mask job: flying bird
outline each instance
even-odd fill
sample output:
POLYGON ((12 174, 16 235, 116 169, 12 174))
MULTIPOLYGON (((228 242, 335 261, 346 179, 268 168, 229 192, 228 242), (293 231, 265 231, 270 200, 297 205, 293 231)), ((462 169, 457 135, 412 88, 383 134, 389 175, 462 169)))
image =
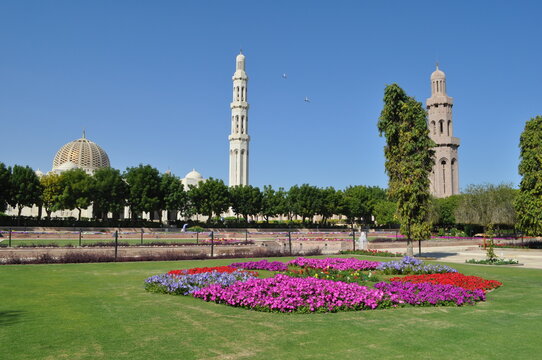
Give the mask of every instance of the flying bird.
POLYGON ((287 79, 287 75, 288 74, 284 73, 282 74, 282 78, 287 79))
POLYGON ((307 97, 305 97, 304 101, 307 102, 311 102, 311 100, 307 97))

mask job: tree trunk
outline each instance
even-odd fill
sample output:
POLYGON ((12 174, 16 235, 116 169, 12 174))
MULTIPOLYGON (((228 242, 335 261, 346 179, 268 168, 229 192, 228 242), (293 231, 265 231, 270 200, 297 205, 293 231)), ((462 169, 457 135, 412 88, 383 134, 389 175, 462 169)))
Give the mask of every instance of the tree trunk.
POLYGON ((407 239, 407 250, 406 255, 410 257, 412 257, 414 256, 413 251, 413 243, 409 236, 407 239))
POLYGON ((78 221, 82 220, 81 219, 82 208, 81 210, 81 208, 77 208, 78 212, 78 221))

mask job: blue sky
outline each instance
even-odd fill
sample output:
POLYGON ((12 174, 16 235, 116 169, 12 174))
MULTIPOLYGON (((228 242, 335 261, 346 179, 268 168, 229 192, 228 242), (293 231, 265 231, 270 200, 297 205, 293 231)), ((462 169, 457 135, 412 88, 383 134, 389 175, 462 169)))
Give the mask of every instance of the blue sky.
POLYGON ((387 186, 383 153, 384 139, 379 136, 376 125, 381 110, 384 86, 396 82, 420 102, 430 96, 429 78, 437 60, 447 76, 448 94, 454 98, 454 134, 462 140, 459 155, 460 185, 508 182, 518 185, 519 137, 527 120, 542 113, 542 92, 540 2, 534 1, 234 1, 47 1, 1 0, 0 5, 0 161, 9 165, 20 164, 49 171, 56 151, 66 143, 80 137, 83 130, 108 153, 113 167, 121 169, 149 163, 163 172, 168 169, 182 177, 194 167, 205 177, 228 179, 228 138, 230 127, 231 78, 240 47, 246 56, 249 81, 250 184, 258 186, 269 185, 287 187, 302 183, 339 188, 357 184, 387 186), (311 103, 304 102, 305 95, 312 99, 311 103))

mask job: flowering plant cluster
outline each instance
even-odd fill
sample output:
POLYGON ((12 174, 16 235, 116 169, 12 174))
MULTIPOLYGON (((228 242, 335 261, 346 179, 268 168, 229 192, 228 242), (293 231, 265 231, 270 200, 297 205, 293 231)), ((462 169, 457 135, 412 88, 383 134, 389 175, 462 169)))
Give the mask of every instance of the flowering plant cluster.
POLYGON ((430 264, 425 264, 420 260, 407 256, 405 256, 402 260, 398 261, 384 262, 380 263, 377 269, 382 271, 385 274, 423 274, 446 273, 456 273, 457 270, 448 266, 437 264, 436 265, 430 264))
POLYGON ((256 270, 279 271, 284 271, 288 270, 288 266, 283 263, 278 261, 270 262, 264 259, 259 261, 249 262, 245 262, 233 263, 229 265, 234 268, 238 268, 250 270, 256 270))
POLYGON ((312 259, 300 257, 295 259, 288 262, 288 265, 292 265, 304 268, 324 269, 345 270, 373 270, 377 268, 380 264, 380 262, 369 261, 352 258, 338 258, 312 259))
MULTIPOLYGON (((352 241, 352 239, 348 238, 296 238, 291 240, 300 241, 321 241, 319 242, 328 241, 352 241)), ((278 239, 284 241, 288 239, 278 239)))
POLYGON ((211 245, 209 244, 213 243, 216 245, 235 245, 250 244, 254 244, 254 241, 250 240, 247 241, 239 239, 213 239, 212 241, 209 239, 201 239, 199 243, 204 244, 211 245))
POLYGON ((467 290, 463 288, 451 285, 446 285, 426 283, 396 282, 386 283, 388 282, 375 283, 375 288, 396 297, 407 304, 419 306, 455 305, 459 306, 467 304, 473 304, 477 301, 485 301, 485 294, 483 290, 467 290))
POLYGON ((370 272, 366 274, 358 270, 344 270, 322 269, 304 268, 299 269, 293 269, 286 272, 284 274, 291 277, 298 277, 302 278, 309 277, 337 281, 342 281, 348 283, 355 283, 376 282, 380 280, 374 275, 370 272))
POLYGON ((442 274, 413 275, 402 277, 395 277, 390 279, 391 282, 401 282, 420 283, 443 284, 457 286, 467 290, 492 290, 503 285, 501 282, 494 280, 488 280, 475 276, 470 276, 459 273, 444 273, 442 274))
POLYGON ((353 283, 348 284, 343 282, 310 278, 294 278, 278 273, 275 277, 264 279, 252 279, 245 282, 238 282, 227 287, 223 287, 217 284, 206 287, 193 293, 194 297, 219 303, 262 311, 295 312, 307 313, 312 312, 335 312, 341 310, 353 310, 374 309, 378 307, 393 306, 383 291, 369 288, 353 283))
POLYGON ((221 272, 214 271, 187 275, 169 274, 164 274, 152 276, 145 280, 145 289, 151 292, 164 293, 180 295, 186 295, 191 294, 200 289, 208 286, 214 284, 220 287, 232 285, 237 282, 242 282, 256 277, 252 274, 244 271, 226 272, 221 272))

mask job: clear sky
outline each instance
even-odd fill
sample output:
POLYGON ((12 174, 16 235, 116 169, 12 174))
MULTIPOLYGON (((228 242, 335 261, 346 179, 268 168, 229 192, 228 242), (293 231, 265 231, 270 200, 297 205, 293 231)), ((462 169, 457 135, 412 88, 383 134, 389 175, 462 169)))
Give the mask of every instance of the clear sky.
POLYGON ((431 96, 429 79, 437 60, 446 74, 448 94, 454 98, 454 135, 460 138, 459 159, 460 185, 508 182, 518 185, 519 137, 527 120, 542 113, 542 34, 540 1, 150 1, 0 0, 0 163, 28 165, 49 172, 55 152, 64 144, 81 137, 82 130, 108 153, 113 167, 123 169, 143 163, 182 177, 194 167, 205 176, 228 180, 231 80, 240 47, 246 56, 249 85, 250 183, 260 187, 268 183, 276 188, 305 183, 338 188, 359 184, 387 187, 383 153, 384 139, 379 136, 376 125, 382 106, 384 85, 396 82, 420 102, 431 96), (312 102, 303 102, 306 95, 312 102))

